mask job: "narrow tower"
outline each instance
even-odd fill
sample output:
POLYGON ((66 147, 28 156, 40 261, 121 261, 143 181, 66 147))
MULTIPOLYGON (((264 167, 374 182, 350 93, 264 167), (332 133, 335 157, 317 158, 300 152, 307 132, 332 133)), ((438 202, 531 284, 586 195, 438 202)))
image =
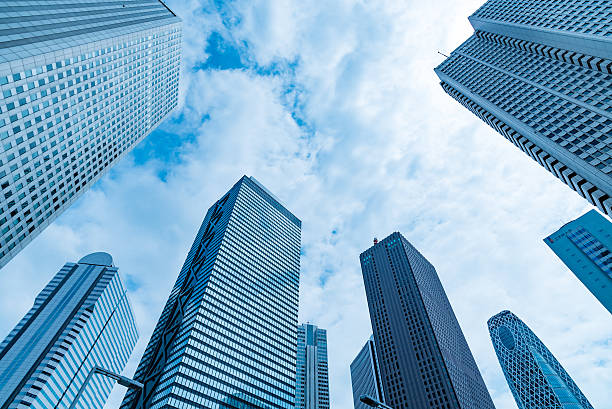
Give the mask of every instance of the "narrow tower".
POLYGON ((591 210, 579 218, 568 223, 543 240, 575 275, 591 292, 612 315, 612 223, 596 211, 591 210))
POLYGON ((444 90, 452 97, 604 213, 612 214, 612 1, 557 0, 489 0, 468 19, 476 32, 435 69, 444 90))
POLYGON ((380 371, 373 335, 369 340, 367 341, 351 364, 350 367, 354 405, 354 409, 369 409, 369 406, 360 401, 361 395, 366 395, 384 404, 385 399, 382 387, 382 380, 380 375, 380 371))
POLYGON ((142 391, 128 391, 122 405, 122 409, 182 408, 188 407, 238 409, 295 409, 296 357, 301 222, 268 191, 253 178, 244 176, 208 210, 135 374, 135 379, 145 385, 142 391))
POLYGON ((298 327, 297 358, 296 397, 296 409, 329 409, 329 389, 328 370, 327 337, 326 330, 311 324, 303 324, 298 327))
POLYGON ((360 259, 385 396, 385 403, 396 409, 493 409, 494 405, 489 394, 434 267, 397 231, 361 254, 360 259))
POLYGON ((26 407, 34 409, 69 408, 79 390, 84 387, 83 393, 75 408, 82 409, 102 409, 114 384, 114 380, 100 376, 93 376, 88 384, 84 385, 85 380, 95 365, 116 373, 122 372, 137 341, 138 335, 132 311, 117 268, 113 266, 111 256, 106 253, 94 253, 84 257, 77 263, 67 263, 38 295, 31 309, 0 345, 0 409, 21 409, 26 407))
POLYGON ((488 326, 492 342, 504 374, 519 409, 535 409, 548 408, 571 409, 594 409, 558 361, 534 333, 519 318, 509 311, 503 311, 488 320, 488 326))
POLYGON ((107 0, 85 1, 64 0, 42 1, 11 0, 3 2, 0 35, 0 142, 2 147, 0 155, 0 268, 4 265, 148 134, 160 124, 177 104, 181 41, 181 23, 179 18, 159 0, 107 0))

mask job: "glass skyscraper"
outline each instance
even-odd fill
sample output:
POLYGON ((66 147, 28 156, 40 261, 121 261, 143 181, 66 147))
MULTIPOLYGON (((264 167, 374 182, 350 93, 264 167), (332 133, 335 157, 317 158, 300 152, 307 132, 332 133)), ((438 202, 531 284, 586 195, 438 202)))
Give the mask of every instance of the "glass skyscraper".
POLYGON ((612 223, 595 210, 591 210, 579 218, 564 225, 557 231, 543 240, 602 304, 612 314, 612 223))
POLYGON ((268 191, 253 178, 244 176, 208 210, 136 372, 135 379, 145 385, 143 391, 128 391, 121 408, 126 409, 165 408, 294 409, 295 397, 301 222, 268 191))
POLYGON ((0 409, 31 408, 35 409, 66 408, 70 406, 79 390, 85 388, 75 408, 84 409, 102 409, 115 382, 111 378, 94 375, 85 386, 85 380, 95 365, 119 374, 126 364, 138 338, 138 334, 131 307, 117 268, 113 266, 111 256, 106 253, 94 253, 84 257, 77 263, 67 263, 38 295, 31 309, 0 345, 0 409))
POLYGON ((559 409, 594 409, 564 369, 546 347, 530 329, 517 317, 509 311, 503 311, 489 319, 488 326, 493 345, 504 374, 519 409, 540 409, 544 408, 559 409))
POLYGON ((296 393, 296 409, 330 409, 329 394, 328 361, 327 348, 327 335, 326 330, 311 324, 303 324, 298 327, 297 354, 296 393))
POLYGON ((612 2, 583 0, 489 0, 469 18, 475 33, 435 69, 444 90, 451 96, 603 212, 612 216, 612 28, 612 2))
POLYGON ((384 404, 385 400, 382 387, 382 383, 374 339, 372 335, 350 365, 352 388, 354 404, 354 409, 369 409, 369 406, 360 401, 361 395, 366 395, 384 404))
POLYGON ((434 267, 399 233, 395 232, 360 255, 360 259, 385 397, 385 403, 395 409, 493 409, 494 405, 434 267))
POLYGON ((6 263, 161 122, 177 104, 181 39, 181 21, 159 0, 112 0, 82 1, 61 0, 47 1, 8 0, 3 2, 0 12, 0 142, 0 267, 6 263))

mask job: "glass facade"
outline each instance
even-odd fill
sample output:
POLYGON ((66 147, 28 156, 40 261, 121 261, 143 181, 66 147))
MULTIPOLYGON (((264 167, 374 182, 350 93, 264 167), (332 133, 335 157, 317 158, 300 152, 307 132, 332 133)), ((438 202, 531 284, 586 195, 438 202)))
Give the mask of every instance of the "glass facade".
POLYGON ((177 104, 180 61, 181 21, 159 0, 99 0, 94 2, 6 0, 0 12, 0 93, 0 183, 2 198, 0 202, 0 267, 5 264, 166 117, 177 104))
POLYGON ((298 327, 297 350, 296 397, 295 409, 330 409, 329 394, 328 361, 327 348, 327 335, 326 330, 311 324, 303 324, 298 327))
POLYGON ((94 253, 84 257, 77 263, 67 263, 38 295, 31 309, 0 345, 0 409, 32 408, 37 409, 68 408, 82 386, 84 391, 75 408, 81 409, 102 408, 115 382, 111 378, 95 375, 84 387, 84 382, 95 365, 119 374, 126 364, 138 338, 138 334, 131 307, 117 268, 113 266, 111 256, 105 253, 94 253))
POLYGON ((612 85, 612 37, 609 32, 612 22, 612 3, 603 1, 579 0, 489 0, 469 18, 475 33, 435 70, 445 91, 591 203, 607 214, 612 214, 612 85))
POLYGON ((610 313, 612 313, 612 251, 612 223, 596 211, 591 210, 579 218, 568 223, 543 240, 577 277, 582 282, 610 313))
POLYGON ((397 231, 361 254, 360 259, 385 397, 385 403, 395 409, 429 408, 434 409, 494 409, 493 403, 434 267, 397 231))
POLYGON ((382 380, 380 375, 380 371, 373 335, 366 343, 353 361, 350 366, 351 377, 354 405, 354 409, 369 409, 369 406, 360 401, 360 396, 365 395, 369 396, 384 404, 385 400, 382 385, 382 380))
POLYGON ((253 178, 244 176, 219 200, 208 211, 134 376, 145 385, 143 391, 128 391, 121 409, 163 408, 293 409, 295 404, 295 390, 301 222, 268 191, 253 178))
POLYGON ((517 317, 509 311, 503 311, 488 320, 488 327, 495 351, 511 391, 519 409, 592 409, 591 405, 564 369, 537 336, 517 317))

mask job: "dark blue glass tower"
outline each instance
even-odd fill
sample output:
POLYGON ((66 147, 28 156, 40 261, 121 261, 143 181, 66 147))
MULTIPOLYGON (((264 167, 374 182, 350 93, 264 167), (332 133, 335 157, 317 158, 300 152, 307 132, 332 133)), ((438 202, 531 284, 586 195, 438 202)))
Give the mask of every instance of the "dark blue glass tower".
POLYGON ((590 403, 557 360, 533 332, 517 317, 509 311, 503 311, 489 319, 488 324, 490 335, 499 361, 511 391, 519 409, 593 409, 590 403))
POLYGON ((380 370, 373 336, 371 336, 350 365, 352 387, 354 404, 354 409, 369 409, 369 406, 359 400, 362 395, 366 395, 383 403, 385 402, 384 394, 382 388, 382 381, 380 375, 380 370))
POLYGON ((434 267, 397 231, 362 253, 360 258, 385 396, 385 403, 396 409, 493 409, 494 405, 489 394, 434 267))
POLYGON ((145 384, 142 391, 127 393, 121 408, 125 409, 164 408, 293 409, 295 398, 297 326, 301 222, 255 179, 244 176, 209 209, 156 327, 135 375, 135 379, 145 384))

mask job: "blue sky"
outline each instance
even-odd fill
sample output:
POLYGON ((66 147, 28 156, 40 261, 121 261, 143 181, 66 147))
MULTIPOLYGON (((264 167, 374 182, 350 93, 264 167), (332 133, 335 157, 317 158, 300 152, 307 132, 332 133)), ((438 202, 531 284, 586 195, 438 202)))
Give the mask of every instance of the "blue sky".
MULTIPOLYGON (((311 0, 168 1, 168 5, 184 20, 184 47, 180 105, 174 114, 0 272, 0 336, 7 334, 33 303, 35 295, 66 261, 75 261, 91 251, 110 251, 128 286, 142 337, 125 372, 132 375, 207 208, 243 174, 253 175, 279 197, 303 221, 300 317, 328 329, 332 408, 352 409, 349 364, 371 332, 358 255, 373 241, 399 229, 435 266, 498 409, 516 408, 494 354, 486 328, 486 319, 503 309, 511 309, 531 327, 558 358, 597 409, 612 409, 608 386, 612 383, 612 322, 609 315, 542 242, 543 237, 590 208, 585 201, 446 95, 439 86, 433 69, 441 60, 438 50, 447 54, 472 33, 466 17, 480 5, 481 0, 422 2, 340 0, 325 2, 311 0)), ((117 389, 106 407, 117 407, 124 391, 117 389)))

